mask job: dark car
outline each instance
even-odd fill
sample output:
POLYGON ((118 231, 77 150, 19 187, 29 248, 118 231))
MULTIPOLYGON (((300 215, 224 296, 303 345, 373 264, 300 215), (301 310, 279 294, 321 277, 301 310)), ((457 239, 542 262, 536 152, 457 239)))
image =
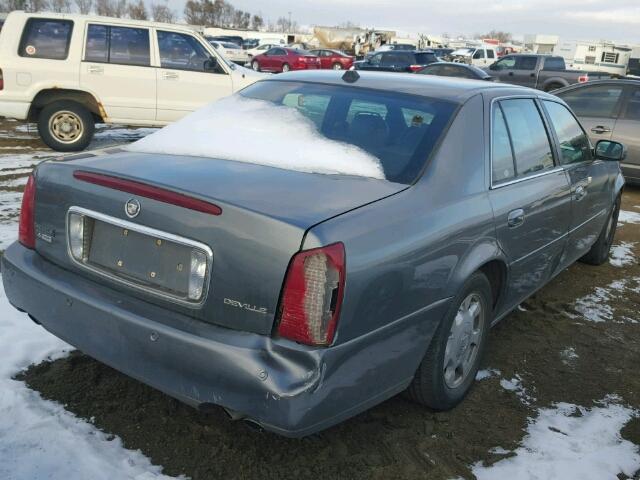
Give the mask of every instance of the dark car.
POLYGON ((321 69, 320 59, 308 51, 290 48, 280 47, 275 47, 262 54, 254 56, 251 62, 252 70, 275 73, 286 72, 293 70, 321 69))
POLYGON ((628 182, 640 186, 640 80, 630 79, 596 81, 572 86, 552 92, 564 100, 573 110, 587 130, 593 143, 602 140, 612 140, 623 143, 628 149, 627 159, 621 164, 622 171, 628 182))
POLYGON ((431 75, 451 77, 461 78, 479 80, 492 81, 493 77, 483 70, 475 66, 460 63, 447 62, 435 63, 427 66, 415 73, 426 75, 431 75))
POLYGON ((411 399, 436 410, 448 410, 461 402, 473 384, 487 343, 489 328, 578 259, 597 265, 606 261, 614 237, 624 181, 618 165, 625 148, 616 142, 600 141, 594 150, 581 126, 562 99, 533 89, 423 75, 319 71, 270 76, 219 102, 165 128, 122 150, 84 154, 39 164, 25 186, 19 225, 19 239, 2 256, 2 274, 9 303, 82 352, 203 411, 219 405, 233 416, 286 436, 305 436, 345 420, 407 389, 411 399), (254 133, 245 146, 237 147, 239 123, 254 133), (225 124, 224 104, 234 119, 225 124), (307 139, 296 144, 296 134, 307 139))
POLYGON ((364 60, 353 63, 355 70, 385 71, 394 72, 415 72, 420 70, 427 65, 440 61, 436 56, 433 51, 423 51, 393 50, 391 51, 377 52, 364 60))
POLYGON ((354 57, 347 55, 344 53, 337 50, 327 49, 318 49, 314 50, 310 50, 310 53, 319 57, 320 59, 322 69, 345 70, 350 69, 354 62, 354 57))

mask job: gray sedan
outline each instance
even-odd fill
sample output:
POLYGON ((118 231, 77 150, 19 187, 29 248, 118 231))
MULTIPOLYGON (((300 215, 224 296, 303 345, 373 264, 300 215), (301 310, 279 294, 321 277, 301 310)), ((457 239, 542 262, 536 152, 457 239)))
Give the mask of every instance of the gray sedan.
POLYGON ((563 99, 573 110, 587 130, 593 143, 603 139, 616 141, 624 143, 628 149, 628 156, 621 166, 624 175, 629 183, 640 185, 640 80, 626 79, 587 82, 583 84, 578 84, 552 92, 563 99))
POLYGON ((278 75, 242 90, 242 98, 310 119, 318 127, 314 134, 346 151, 371 156, 383 167, 379 176, 365 176, 294 171, 285 162, 288 151, 281 150, 282 168, 229 159, 115 151, 41 163, 26 186, 20 221, 20 238, 2 257, 3 285, 12 304, 48 330, 102 362, 202 410, 220 405, 235 419, 243 419, 285 436, 304 436, 334 425, 400 392, 433 409, 446 410, 459 404, 472 386, 492 326, 577 259, 596 265, 605 262, 614 236, 623 181, 619 166, 624 146, 604 140, 593 149, 584 130, 561 99, 541 92, 502 84, 417 75, 323 71, 278 75))

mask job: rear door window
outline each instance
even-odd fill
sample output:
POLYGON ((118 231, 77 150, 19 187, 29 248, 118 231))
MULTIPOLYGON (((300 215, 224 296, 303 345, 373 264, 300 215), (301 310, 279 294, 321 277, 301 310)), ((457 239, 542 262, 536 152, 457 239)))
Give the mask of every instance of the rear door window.
POLYGON ((626 108, 622 118, 626 120, 640 121, 640 88, 633 88, 630 94, 628 102, 626 104, 626 108))
POLYGON ((90 24, 87 31, 87 37, 85 49, 85 61, 110 63, 115 64, 137 66, 150 66, 150 46, 148 29, 90 24))
POLYGON ((544 59, 544 70, 556 71, 560 71, 565 70, 565 63, 563 58, 557 57, 552 57, 544 59))
POLYGON ((21 39, 18 54, 23 57, 59 60, 65 60, 68 56, 69 45, 73 29, 73 22, 69 20, 36 18, 31 18, 27 20, 21 39))
POLYGON ((516 176, 520 178, 535 174, 554 167, 554 160, 550 141, 540 113, 533 99, 511 99, 501 101, 500 104, 510 136, 513 153, 515 158, 516 176))
POLYGON ((517 56, 515 63, 515 69, 520 70, 535 70, 537 65, 537 57, 531 56, 517 56))
POLYGON ((432 63, 437 61, 436 55, 432 53, 417 53, 416 55, 415 53, 416 64, 418 65, 422 65, 432 63))
POLYGON ((561 151, 560 163, 564 165, 586 161, 592 160, 591 147, 587 136, 574 117, 571 113, 565 106, 555 102, 547 101, 543 101, 559 142, 561 151))
POLYGON ((500 105, 495 105, 493 113, 492 146, 492 178, 493 184, 498 184, 502 182, 509 181, 515 177, 515 166, 509 133, 500 105))
POLYGON ((558 96, 564 100, 572 109, 578 117, 593 117, 616 118, 623 91, 623 86, 619 85, 597 85, 595 86, 582 87, 560 93, 558 96))

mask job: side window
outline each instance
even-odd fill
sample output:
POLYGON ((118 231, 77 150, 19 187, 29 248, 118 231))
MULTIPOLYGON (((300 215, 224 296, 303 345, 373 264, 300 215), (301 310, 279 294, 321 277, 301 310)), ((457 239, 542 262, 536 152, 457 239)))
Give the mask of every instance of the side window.
POLYGON ((497 62, 496 64, 497 70, 507 70, 514 69, 516 61, 515 57, 505 57, 497 62))
POLYGON ((210 59, 210 55, 196 38, 190 35, 181 33, 161 31, 157 32, 159 46, 161 67, 169 69, 176 69, 205 72, 205 63, 210 59))
POLYGON ((323 95, 309 94, 305 95, 297 93, 289 93, 282 99, 282 104, 286 106, 295 108, 306 117, 313 121, 319 130, 322 126, 323 120, 328 107, 329 102, 331 98, 329 95, 323 95))
POLYGON ((565 63, 563 57, 548 57, 550 58, 545 58, 544 63, 544 70, 555 71, 560 71, 565 70, 565 63))
POLYGON ((515 178, 515 167, 509 134, 500 105, 496 104, 494 108, 493 115, 492 146, 492 181, 494 185, 515 178))
POLYGON ((400 58, 398 54, 391 52, 383 54, 381 64, 384 66, 391 66, 395 65, 400 62, 400 58))
POLYGON ((561 151, 561 156, 560 163, 564 165, 592 160, 591 147, 587 136, 569 110, 564 106, 555 102, 547 101, 543 102, 551 120, 551 123, 557 135, 561 151))
POLYGON ((38 18, 29 18, 26 23, 19 46, 18 54, 23 57, 62 60, 67 58, 71 36, 73 28, 73 22, 69 20, 50 19, 38 18))
POLYGON ((640 88, 634 88, 632 91, 626 106, 626 109, 623 118, 627 120, 640 121, 640 88))
POLYGON ((519 70, 535 70, 537 65, 537 57, 529 56, 521 56, 516 58, 516 63, 515 68, 519 70))
POLYGON ((568 104, 578 117, 602 117, 615 118, 618 103, 622 96, 623 87, 618 85, 599 85, 570 90, 565 93, 558 95, 568 104))
POLYGON ((479 49, 474 53, 473 58, 474 59, 484 59, 485 57, 485 53, 483 49, 479 49))
POLYGON ((537 173, 546 169, 554 168, 553 156, 549 139, 539 111, 533 99, 513 99, 500 102, 509 132, 515 158, 516 176, 521 177, 537 173))
POLYGON ((274 48, 274 52, 272 54, 272 55, 279 56, 285 56, 287 55, 287 51, 283 49, 279 48, 275 49, 274 48))
POLYGON ((85 61, 140 66, 150 66, 150 60, 149 31, 146 29, 110 26, 90 24, 87 31, 87 37, 85 51, 85 61))
POLYGON ((374 55, 370 58, 369 63, 373 65, 380 65, 382 57, 382 54, 378 54, 374 55))
POLYGON ((492 59, 496 58, 495 57, 495 51, 492 49, 488 49, 487 52, 487 58, 492 59))

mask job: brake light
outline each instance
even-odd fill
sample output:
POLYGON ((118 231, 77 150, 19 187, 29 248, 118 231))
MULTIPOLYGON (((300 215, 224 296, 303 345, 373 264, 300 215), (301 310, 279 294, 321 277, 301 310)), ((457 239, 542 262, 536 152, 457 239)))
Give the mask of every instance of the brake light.
POLYGON ((586 74, 578 77, 578 82, 581 83, 585 83, 589 81, 589 76, 586 74))
POLYGON ((0 70, 0 90, 3 90, 4 86, 3 73, 1 69, 0 70))
POLYGON ((420 70, 425 67, 422 65, 410 65, 409 68, 411 72, 416 72, 420 70))
POLYGON ((222 213, 222 209, 216 205, 196 198, 172 191, 135 181, 123 179, 118 177, 79 170, 75 170, 73 174, 74 178, 90 183, 148 198, 158 201, 217 216, 222 213))
POLYGON ((35 177, 30 175, 24 190, 19 220, 19 230, 18 241, 24 246, 30 249, 35 249, 35 229, 34 218, 35 196, 35 177))
POLYGON ((333 341, 344 293, 345 277, 345 252, 343 243, 336 243, 325 247, 299 252, 293 258, 288 268, 282 296, 278 334, 283 337, 304 344, 318 346, 330 345, 333 341))

